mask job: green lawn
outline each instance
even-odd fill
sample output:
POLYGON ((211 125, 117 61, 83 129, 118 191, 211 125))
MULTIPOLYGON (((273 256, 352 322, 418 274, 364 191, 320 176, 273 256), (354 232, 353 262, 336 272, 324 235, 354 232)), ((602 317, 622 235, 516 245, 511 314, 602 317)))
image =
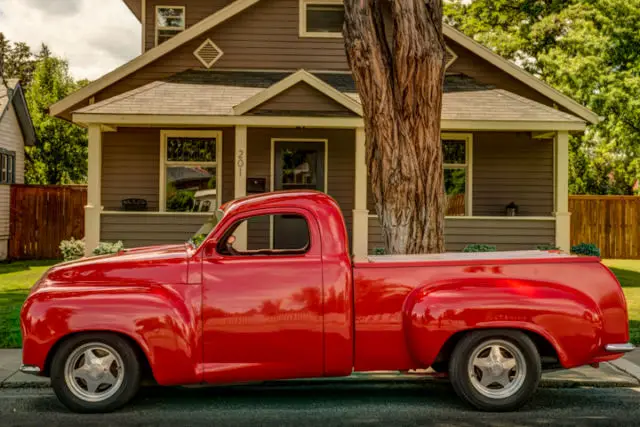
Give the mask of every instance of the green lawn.
MULTIPOLYGON (((0 263, 0 348, 18 348, 22 345, 19 327, 19 315, 20 309, 31 287, 46 270, 59 261, 29 261, 31 262, 0 263)), ((604 263, 611 268, 622 284, 627 300, 630 322, 631 341, 640 346, 640 260, 605 260, 604 263)))
POLYGON ((17 348, 21 347, 21 336, 19 326, 19 313, 22 305, 30 289, 33 285, 50 266, 59 261, 30 261, 28 262, 0 263, 0 348, 17 348))

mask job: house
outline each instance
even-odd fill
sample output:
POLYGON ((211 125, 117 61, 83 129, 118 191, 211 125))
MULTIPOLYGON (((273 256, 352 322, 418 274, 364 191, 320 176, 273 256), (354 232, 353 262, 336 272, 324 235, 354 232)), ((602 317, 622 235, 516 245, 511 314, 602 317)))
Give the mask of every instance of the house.
MULTIPOLYGON (((247 194, 291 188, 311 188, 326 192, 338 201, 346 218, 355 256, 364 256, 382 246, 381 230, 368 190, 364 124, 358 94, 349 70, 340 33, 344 8, 339 0, 123 0, 141 22, 143 54, 50 107, 51 114, 89 128, 89 190, 86 211, 86 236, 88 249, 101 241, 123 240, 127 247, 183 241, 204 221, 204 214, 193 208, 197 191, 215 190, 214 206, 247 194), (125 211, 123 201, 133 198, 146 201, 145 211, 125 211)), ((545 243, 569 248, 568 175, 568 141, 570 133, 582 132, 588 124, 598 122, 599 116, 449 26, 444 26, 448 55, 442 123, 446 163, 444 172, 450 203, 446 225, 446 248, 456 251, 471 243, 495 244, 500 250, 529 249, 545 243), (517 216, 506 215, 508 204, 517 204, 517 216)), ((238 243, 251 246, 273 245, 279 236, 296 234, 296 222, 283 220, 251 224, 237 233, 238 243)))
POLYGON ((8 254, 8 245, 10 234, 10 213, 11 199, 10 184, 24 183, 24 164, 25 152, 24 147, 34 145, 36 140, 34 128, 32 124, 24 94, 18 80, 9 80, 5 82, 0 77, 0 260, 6 259, 8 254))

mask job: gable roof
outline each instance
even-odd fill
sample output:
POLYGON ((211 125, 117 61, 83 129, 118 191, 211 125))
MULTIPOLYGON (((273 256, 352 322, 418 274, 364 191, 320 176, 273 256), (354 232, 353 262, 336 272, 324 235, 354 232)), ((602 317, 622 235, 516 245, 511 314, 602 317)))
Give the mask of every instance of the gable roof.
POLYGON ((0 78, 0 122, 3 120, 10 107, 13 105, 24 140, 25 145, 31 146, 35 144, 36 140, 35 130, 29 112, 25 97, 18 79, 8 79, 6 87, 0 78))
MULTIPOLYGON (((60 101, 50 107, 50 114, 57 116, 70 108, 154 61, 184 44, 203 34, 259 2, 261 0, 237 0, 162 44, 153 48, 60 101)), ((448 25, 444 24, 444 35, 513 77, 580 117, 594 124, 600 121, 599 117, 593 112, 534 76, 448 25)))

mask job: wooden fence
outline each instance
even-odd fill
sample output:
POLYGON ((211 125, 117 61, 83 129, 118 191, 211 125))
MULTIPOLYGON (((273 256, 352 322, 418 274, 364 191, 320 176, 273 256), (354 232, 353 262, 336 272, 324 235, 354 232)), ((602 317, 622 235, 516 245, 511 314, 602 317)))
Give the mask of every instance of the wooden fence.
POLYGON ((634 259, 640 259, 640 197, 632 196, 571 196, 569 202, 569 209, 572 214, 571 219, 571 245, 582 243, 593 243, 600 248, 603 258, 634 259))
POLYGON ((12 185, 11 190, 9 259, 61 259, 59 248, 60 241, 73 237, 79 239, 84 237, 84 207, 87 202, 87 195, 86 186, 48 186, 12 185))

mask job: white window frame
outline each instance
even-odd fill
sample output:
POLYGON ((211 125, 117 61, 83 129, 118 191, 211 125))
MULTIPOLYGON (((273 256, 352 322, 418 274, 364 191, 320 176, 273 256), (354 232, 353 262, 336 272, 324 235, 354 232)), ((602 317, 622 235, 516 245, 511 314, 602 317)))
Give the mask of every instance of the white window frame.
POLYGON ((299 36, 309 38, 343 38, 342 32, 335 33, 325 32, 311 32, 307 31, 307 7, 310 5, 343 5, 343 0, 299 0, 299 36))
POLYGON ((473 138, 473 134, 469 133, 442 133, 441 138, 442 144, 445 141, 460 141, 465 144, 465 152, 466 158, 464 164, 451 164, 443 163, 444 169, 466 169, 465 207, 465 217, 469 217, 473 216, 473 138))
POLYGON ((155 46, 158 46, 159 32, 163 30, 167 30, 176 31, 176 35, 181 33, 185 31, 186 27, 186 6, 157 5, 155 8, 155 14, 154 18, 155 22, 154 24, 155 30, 155 46), (158 18, 159 10, 164 8, 177 9, 182 9, 183 13, 183 27, 165 27, 159 26, 158 22, 158 18))
MULTIPOLYGON (((159 174, 159 212, 167 212, 166 205, 166 171, 168 166, 193 166, 216 167, 216 188, 217 204, 219 208, 222 203, 222 176, 223 135, 222 131, 207 131, 185 130, 161 130, 159 174), (179 162, 167 160, 167 142, 168 138, 216 138, 216 162, 182 161, 179 162)), ((177 214, 197 214, 197 212, 171 212, 177 214)))

